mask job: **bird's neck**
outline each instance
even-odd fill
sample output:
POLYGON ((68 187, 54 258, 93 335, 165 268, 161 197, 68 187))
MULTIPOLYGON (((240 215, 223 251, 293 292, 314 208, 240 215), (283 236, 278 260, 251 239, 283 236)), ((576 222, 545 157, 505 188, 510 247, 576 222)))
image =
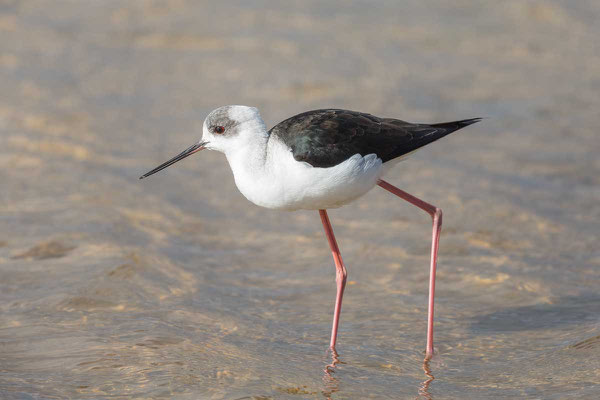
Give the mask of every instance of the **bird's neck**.
POLYGON ((249 121, 244 124, 243 130, 239 135, 239 140, 234 147, 230 148, 225 154, 233 172, 237 186, 243 192, 242 186, 248 185, 253 180, 260 179, 265 173, 265 168, 267 157, 267 147, 269 135, 264 123, 261 119, 260 121, 249 121))

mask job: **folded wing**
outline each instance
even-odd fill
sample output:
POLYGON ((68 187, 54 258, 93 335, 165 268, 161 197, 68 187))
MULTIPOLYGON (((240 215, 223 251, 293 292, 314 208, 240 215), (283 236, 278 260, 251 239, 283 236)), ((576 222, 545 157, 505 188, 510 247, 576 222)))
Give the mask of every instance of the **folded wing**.
POLYGON ((375 154, 385 162, 406 154, 464 127, 479 121, 479 118, 436 124, 415 124, 396 119, 376 117, 370 114, 338 109, 323 109, 302 113, 285 120, 278 124, 269 131, 271 135, 276 135, 290 148, 296 160, 306 162, 315 167, 332 167, 357 154, 375 154))

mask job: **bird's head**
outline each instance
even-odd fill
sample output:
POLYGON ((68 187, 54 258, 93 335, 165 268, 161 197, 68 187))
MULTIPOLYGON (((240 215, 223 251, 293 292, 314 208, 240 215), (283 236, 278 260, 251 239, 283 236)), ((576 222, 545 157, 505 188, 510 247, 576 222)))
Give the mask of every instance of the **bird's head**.
POLYGON ((203 125, 203 131, 201 140, 170 160, 141 176, 140 179, 147 177, 203 149, 216 150, 226 154, 247 145, 249 141, 255 140, 257 134, 266 134, 266 128, 257 108, 237 105, 219 107, 212 111, 206 118, 203 125))
POLYGON ((255 139, 257 132, 261 132, 266 131, 263 121, 257 108, 253 107, 236 105, 232 106, 223 106, 212 111, 206 118, 203 125, 203 133, 201 142, 205 143, 205 148, 222 152, 227 153, 245 145, 247 141, 255 139))

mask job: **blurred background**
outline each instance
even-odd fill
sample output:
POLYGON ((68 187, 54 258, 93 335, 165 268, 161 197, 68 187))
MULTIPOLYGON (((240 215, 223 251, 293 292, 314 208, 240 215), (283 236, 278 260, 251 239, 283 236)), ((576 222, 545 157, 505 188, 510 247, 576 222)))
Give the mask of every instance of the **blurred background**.
POLYGON ((432 399, 597 398, 600 394, 600 277, 599 218, 600 3, 596 1, 358 1, 21 1, 1 0, 0 5, 0 394, 3 399, 105 398, 179 398, 183 399, 418 398, 432 399), (436 122, 482 116, 489 118, 425 148, 387 174, 387 181, 444 209, 436 303, 436 357, 424 369, 427 285, 431 226, 429 216, 377 188, 350 206, 329 213, 349 272, 338 344, 339 363, 324 373, 335 290, 333 262, 316 212, 276 212, 257 208, 237 193, 227 161, 220 153, 204 152, 142 182, 137 177, 199 140, 203 119, 210 110, 227 103, 258 106, 268 127, 298 112, 323 107, 346 108, 416 122, 436 122))

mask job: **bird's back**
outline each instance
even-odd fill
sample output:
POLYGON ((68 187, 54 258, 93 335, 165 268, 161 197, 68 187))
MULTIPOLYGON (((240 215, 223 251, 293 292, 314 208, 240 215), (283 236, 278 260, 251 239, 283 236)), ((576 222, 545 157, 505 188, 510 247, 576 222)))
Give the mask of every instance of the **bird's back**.
POLYGON ((307 162, 314 167, 331 167, 339 164, 356 154, 364 156, 368 154, 376 154, 384 163, 406 154, 464 127, 479 121, 480 118, 469 119, 451 122, 434 124, 415 124, 396 119, 377 117, 367 113, 338 109, 321 109, 302 113, 286 119, 272 128, 268 134, 276 136, 291 149, 295 160, 307 162))

